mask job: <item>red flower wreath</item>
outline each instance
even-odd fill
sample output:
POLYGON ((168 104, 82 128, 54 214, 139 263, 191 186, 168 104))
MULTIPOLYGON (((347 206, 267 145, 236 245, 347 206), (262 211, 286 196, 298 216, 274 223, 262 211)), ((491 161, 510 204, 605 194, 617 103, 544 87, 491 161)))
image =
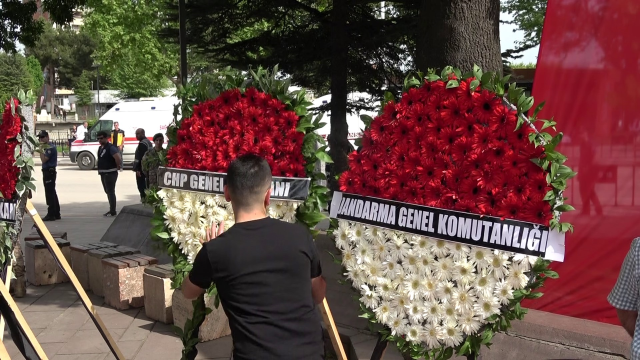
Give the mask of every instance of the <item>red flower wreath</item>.
POLYGON ((286 177, 306 177, 302 149, 304 133, 296 131, 299 118, 294 111, 286 110, 286 105, 279 100, 254 88, 248 88, 243 94, 237 89, 228 90, 222 93, 216 98, 194 106, 193 115, 182 122, 178 133, 177 145, 171 147, 167 154, 168 166, 172 167, 225 173, 230 162, 240 155, 251 153, 257 154, 265 158, 271 167, 273 176, 286 177))
MULTIPOLYGON (((0 194, 5 198, 12 198, 19 175, 20 169, 14 165, 15 161, 15 150, 18 145, 17 136, 21 130, 21 123, 20 116, 16 113, 12 114, 11 105, 7 101, 0 125, 0 194)), ((19 104, 18 100, 13 99, 14 104, 14 108, 18 108, 19 104)))
POLYGON ((529 159, 542 158, 544 150, 541 146, 537 147, 529 141, 529 134, 535 130, 526 124, 516 131, 517 112, 504 103, 495 93, 480 88, 470 92, 470 84, 475 78, 461 80, 459 87, 447 89, 444 80, 427 81, 420 87, 411 89, 403 95, 400 103, 388 102, 384 108, 383 113, 374 119, 369 128, 364 131, 361 150, 350 154, 350 169, 340 176, 340 187, 342 191, 423 205, 532 222, 547 225, 553 216, 550 204, 542 199, 552 189, 546 179, 547 173, 529 159))

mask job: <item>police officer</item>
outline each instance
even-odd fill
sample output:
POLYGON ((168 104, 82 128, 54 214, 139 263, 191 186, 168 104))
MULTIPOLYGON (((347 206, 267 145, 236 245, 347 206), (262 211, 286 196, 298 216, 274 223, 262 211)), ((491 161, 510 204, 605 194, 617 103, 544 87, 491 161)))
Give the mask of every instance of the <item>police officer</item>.
POLYGON ((39 142, 42 144, 48 144, 47 148, 40 152, 40 157, 42 164, 43 178, 46 201, 48 208, 47 215, 42 219, 45 221, 53 221, 61 219, 59 202, 56 190, 56 183, 57 173, 56 169, 57 165, 57 149, 54 143, 50 142, 48 131, 41 130, 38 135, 39 142))
POLYGON ((107 195, 109 204, 109 211, 103 214, 107 217, 116 216, 116 199, 115 188, 118 177, 118 170, 122 171, 122 159, 121 154, 117 146, 109 142, 110 138, 108 133, 105 131, 101 131, 97 133, 97 140, 99 141, 100 145, 98 152, 98 170, 104 190, 107 195))

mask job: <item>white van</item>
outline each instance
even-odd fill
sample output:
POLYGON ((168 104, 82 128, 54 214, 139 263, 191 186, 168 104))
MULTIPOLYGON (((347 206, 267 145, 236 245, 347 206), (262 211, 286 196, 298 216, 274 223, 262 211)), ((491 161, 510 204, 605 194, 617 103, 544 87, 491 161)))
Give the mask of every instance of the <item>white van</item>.
POLYGON ((131 165, 134 160, 135 151, 139 142, 135 136, 136 129, 143 128, 147 137, 151 140, 156 133, 166 134, 166 129, 173 119, 174 105, 180 103, 176 97, 167 97, 140 101, 124 102, 117 104, 104 114, 89 130, 86 139, 76 139, 72 144, 70 152, 70 161, 77 164, 81 170, 93 170, 97 165, 97 154, 99 146, 96 136, 99 131, 105 131, 110 134, 113 129, 114 122, 118 122, 121 130, 125 131, 125 137, 123 153, 123 161, 125 166, 131 165))

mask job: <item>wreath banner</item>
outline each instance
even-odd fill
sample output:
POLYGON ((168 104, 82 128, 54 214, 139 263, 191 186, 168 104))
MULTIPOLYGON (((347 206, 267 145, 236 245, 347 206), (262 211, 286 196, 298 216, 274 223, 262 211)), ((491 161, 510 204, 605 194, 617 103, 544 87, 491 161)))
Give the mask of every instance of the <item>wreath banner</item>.
POLYGON ((432 238, 438 240, 445 240, 459 243, 543 258, 549 260, 562 262, 564 258, 564 235, 556 230, 550 230, 548 226, 513 220, 443 209, 341 192, 334 192, 330 214, 331 218, 355 222, 432 238))
POLYGON ((0 221, 10 223, 16 223, 16 210, 18 203, 17 199, 0 199, 0 221))
MULTIPOLYGON (((176 168, 160 167, 158 170, 158 187, 163 188, 181 190, 210 194, 215 194, 220 195, 224 194, 224 186, 226 174, 222 173, 194 170, 176 168)), ((290 201, 303 201, 307 199, 311 182, 311 178, 273 177, 271 191, 271 199, 290 201)))

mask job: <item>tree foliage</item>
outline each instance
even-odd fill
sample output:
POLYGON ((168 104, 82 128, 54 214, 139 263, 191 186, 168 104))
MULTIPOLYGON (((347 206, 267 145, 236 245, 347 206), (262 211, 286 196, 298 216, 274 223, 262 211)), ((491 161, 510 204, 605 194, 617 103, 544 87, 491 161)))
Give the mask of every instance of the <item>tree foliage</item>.
POLYGON ((120 90, 125 97, 135 97, 156 96, 170 85, 169 80, 174 77, 178 62, 178 53, 175 47, 160 41, 158 34, 163 25, 160 15, 163 10, 161 2, 153 1, 107 0, 103 1, 93 0, 88 3, 91 9, 85 19, 85 27, 98 41, 98 46, 94 56, 95 61, 101 65, 101 71, 110 78, 112 88, 120 90))
MULTIPOLYGON (((34 15, 37 11, 37 1, 7 0, 0 0, 0 48, 6 52, 16 52, 16 43, 19 42, 27 46, 34 46, 46 26, 43 22, 34 19, 34 15)), ((73 10, 84 5, 87 0, 41 0, 43 12, 48 12, 52 21, 59 24, 63 24, 68 23, 73 20, 73 10)))
MULTIPOLYGON (((76 104, 78 107, 86 107, 91 104, 93 96, 90 90, 90 77, 87 72, 83 72, 79 78, 74 89, 74 91, 76 98, 76 104)), ((85 108, 85 117, 87 114, 87 109, 85 108)))
POLYGON ((503 23, 512 24, 516 26, 516 30, 520 30, 524 32, 524 38, 520 41, 515 41, 516 48, 507 50, 502 56, 516 59, 521 57, 520 53, 539 45, 540 43, 547 5, 547 0, 501 0, 501 11, 512 16, 512 20, 508 21, 503 21, 503 23))
POLYGON ((16 97, 20 89, 29 89, 32 85, 32 80, 25 57, 18 53, 11 54, 4 52, 0 52, 0 100, 3 104, 12 97, 16 97))
POLYGON ((28 56, 26 59, 27 68, 31 77, 31 86, 28 88, 33 90, 37 93, 42 87, 44 83, 43 70, 41 65, 37 58, 33 56, 28 56))
MULTIPOLYGON (((93 61, 91 57, 97 46, 96 42, 89 33, 83 30, 77 32, 67 27, 58 27, 54 29, 51 23, 45 23, 44 31, 34 45, 26 48, 26 54, 34 56, 44 67, 53 66, 57 71, 58 79, 55 85, 59 87, 73 88, 84 71, 91 71, 93 66, 93 61)), ((90 81, 95 81, 95 77, 91 77, 90 81)), ((106 82, 102 78, 101 83, 106 82)))

